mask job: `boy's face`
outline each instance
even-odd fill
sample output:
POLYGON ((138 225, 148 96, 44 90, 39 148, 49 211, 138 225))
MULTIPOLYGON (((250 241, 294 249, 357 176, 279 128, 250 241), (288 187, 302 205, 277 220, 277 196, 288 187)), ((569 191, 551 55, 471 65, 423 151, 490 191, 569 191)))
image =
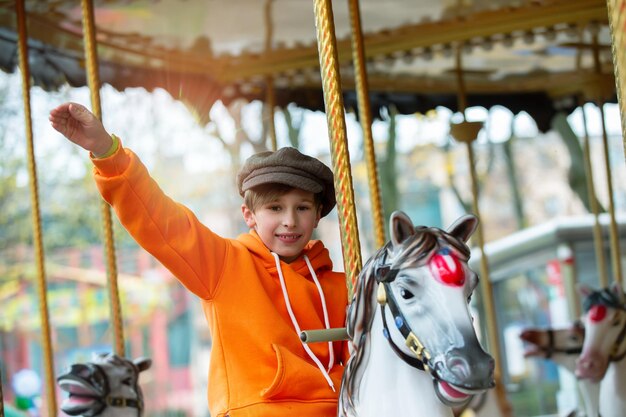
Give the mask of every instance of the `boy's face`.
POLYGON ((273 252, 277 253, 282 261, 289 263, 298 258, 304 247, 309 241, 313 231, 317 226, 321 216, 321 206, 316 206, 313 193, 298 189, 293 189, 285 194, 256 208, 254 212, 243 203, 242 208, 242 213, 248 227, 254 228, 265 245, 273 252))

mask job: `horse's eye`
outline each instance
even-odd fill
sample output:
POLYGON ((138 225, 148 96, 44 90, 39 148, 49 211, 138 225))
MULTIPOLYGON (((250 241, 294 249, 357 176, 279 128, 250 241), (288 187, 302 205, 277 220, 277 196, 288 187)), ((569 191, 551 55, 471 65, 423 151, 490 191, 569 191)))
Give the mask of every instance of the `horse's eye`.
POLYGON ((619 326, 621 322, 620 317, 617 317, 613 320, 612 325, 614 327, 619 326))
POLYGON ((472 294, 470 294, 467 298, 467 303, 470 304, 472 298, 472 294))
POLYGON ((130 377, 128 378, 126 378, 121 381, 121 383, 125 385, 132 386, 132 378, 130 377))
POLYGON ((400 294, 403 299, 409 299, 414 297, 414 294, 410 291, 406 289, 402 288, 400 290, 400 294))

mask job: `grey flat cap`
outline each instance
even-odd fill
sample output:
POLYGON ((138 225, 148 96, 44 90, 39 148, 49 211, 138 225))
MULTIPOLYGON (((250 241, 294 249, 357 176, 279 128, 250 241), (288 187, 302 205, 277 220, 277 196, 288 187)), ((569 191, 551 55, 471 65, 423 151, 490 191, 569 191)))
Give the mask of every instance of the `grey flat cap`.
POLYGON ((333 174, 329 167, 315 158, 302 154, 294 147, 284 147, 274 152, 268 151, 255 154, 248 158, 237 175, 237 184, 239 193, 242 197, 246 190, 264 184, 274 183, 287 185, 317 194, 321 193, 322 206, 321 217, 326 216, 336 204, 334 186, 333 174))

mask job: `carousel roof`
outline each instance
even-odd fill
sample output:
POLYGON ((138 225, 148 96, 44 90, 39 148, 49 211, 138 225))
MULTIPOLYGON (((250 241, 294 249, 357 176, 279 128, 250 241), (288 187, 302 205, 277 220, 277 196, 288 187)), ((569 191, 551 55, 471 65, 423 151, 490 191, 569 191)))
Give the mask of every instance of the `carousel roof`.
MULTIPOLYGON (((604 0, 372 0, 359 0, 371 103, 375 116, 380 107, 394 104, 401 113, 425 112, 440 105, 456 111, 458 89, 454 48, 461 48, 461 59, 468 106, 502 105, 514 112, 525 110, 536 120, 541 130, 547 130, 553 114, 560 108, 570 110, 576 106, 578 97, 614 99, 615 87, 606 4, 604 0)), ((228 101, 241 97, 251 100, 264 98, 267 79, 272 78, 277 105, 284 106, 292 102, 309 109, 323 109, 323 104, 313 2, 293 0, 138 0, 103 0, 94 2, 95 21, 97 32, 100 81, 120 90, 130 87, 163 88, 192 108, 203 122, 208 120, 208 110, 217 99, 228 101)), ((74 1, 60 0, 52 1, 26 0, 29 61, 34 83, 48 90, 53 90, 64 84, 83 87, 86 83, 81 6, 74 1)), ((350 17, 347 0, 332 0, 345 107, 357 107, 352 62, 350 17)), ((15 1, 0 0, 0 68, 12 73, 17 67, 17 30, 15 1)))

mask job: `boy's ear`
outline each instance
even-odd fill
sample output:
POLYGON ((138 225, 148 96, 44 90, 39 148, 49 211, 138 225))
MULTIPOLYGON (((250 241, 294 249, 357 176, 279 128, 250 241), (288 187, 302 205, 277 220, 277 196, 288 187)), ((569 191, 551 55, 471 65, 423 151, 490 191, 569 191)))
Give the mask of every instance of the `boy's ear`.
POLYGON ((320 204, 317 209, 316 219, 314 224, 314 228, 318 228, 317 227, 322 216, 321 215, 322 210, 323 206, 320 204))
POLYGON ((241 205, 241 209, 244 220, 245 221, 247 226, 252 229, 256 226, 256 222, 254 217, 254 213, 244 204, 241 205))

